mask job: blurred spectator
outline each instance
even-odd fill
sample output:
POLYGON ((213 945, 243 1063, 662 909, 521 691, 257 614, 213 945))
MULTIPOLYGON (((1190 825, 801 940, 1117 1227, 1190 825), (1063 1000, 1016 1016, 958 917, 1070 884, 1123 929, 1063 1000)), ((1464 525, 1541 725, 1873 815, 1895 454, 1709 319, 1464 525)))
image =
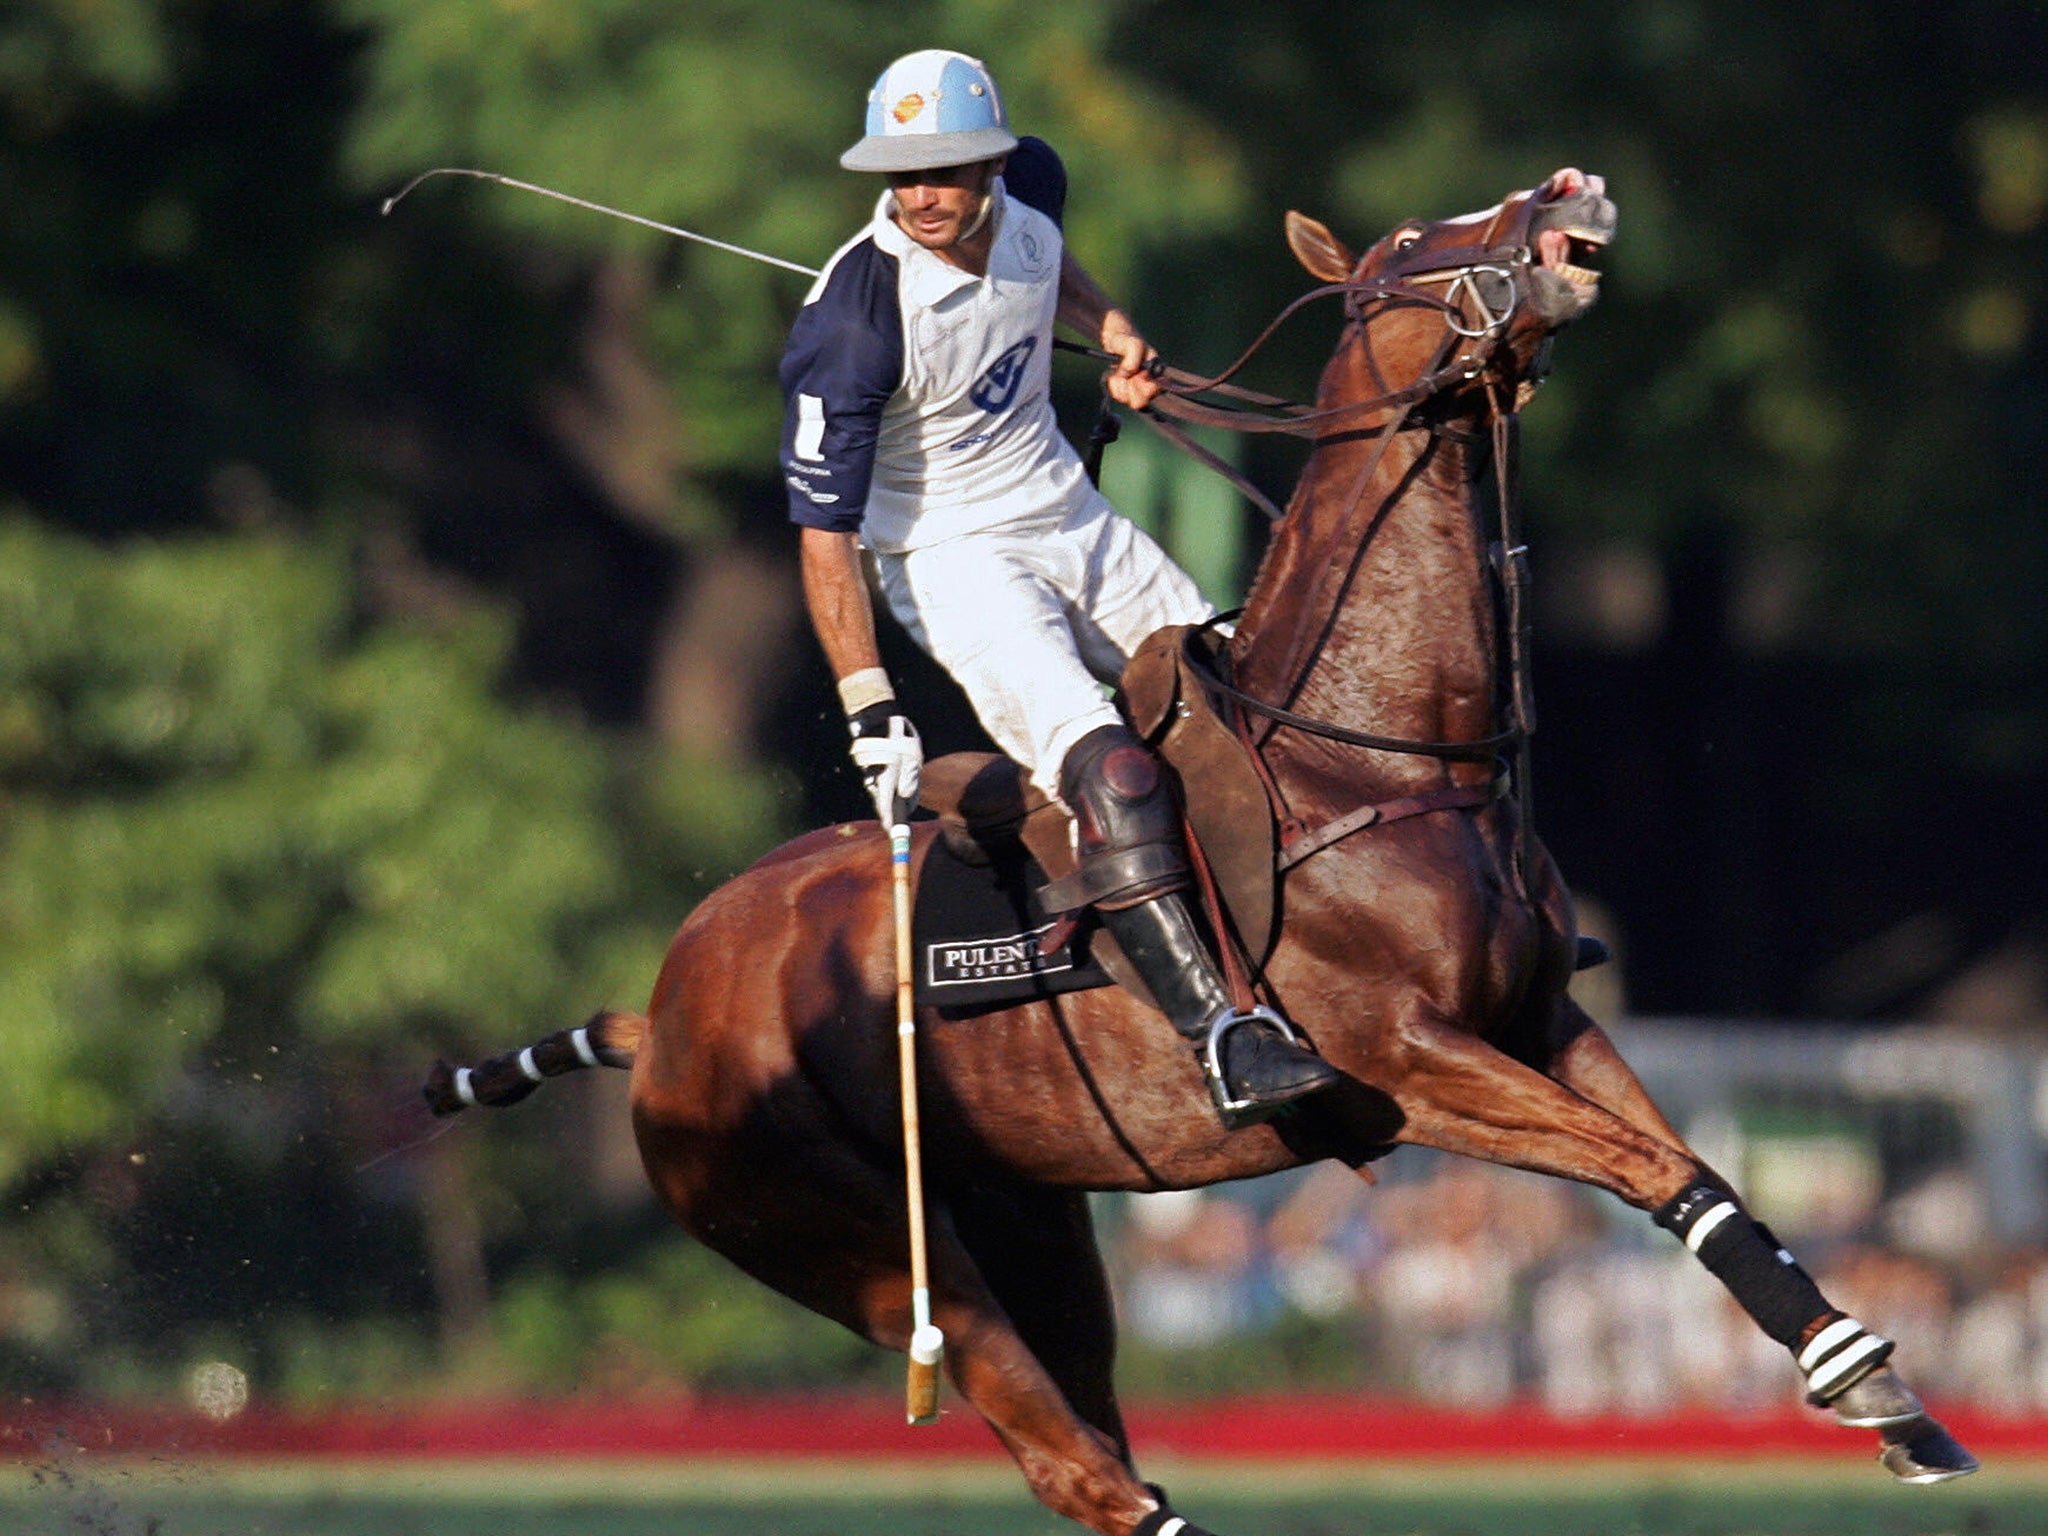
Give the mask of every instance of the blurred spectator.
POLYGON ((1251 1322, 1254 1267, 1261 1253, 1256 1219, 1246 1204, 1213 1191, 1185 1190, 1131 1196, 1120 1255, 1128 1275, 1121 1289, 1124 1325, 1139 1339, 1173 1348, 1209 1344, 1251 1322))
POLYGON ((1551 1253, 1568 1224, 1562 1217, 1561 1189, 1524 1176, 1511 1181, 1480 1164, 1445 1158, 1428 1179, 1386 1189, 1379 1218, 1390 1238, 1373 1269, 1366 1302, 1381 1315, 1383 1336, 1398 1350, 1414 1390, 1429 1400, 1469 1407, 1494 1407, 1508 1400, 1516 1390, 1515 1304, 1520 1276, 1551 1253))
POLYGON ((1999 1413, 2020 1416, 2048 1409, 2048 1348, 2043 1348, 2048 1322, 2048 1263, 2036 1254, 2012 1259, 1993 1288, 1957 1310, 1944 1356, 1946 1371, 1939 1390, 1999 1413))
POLYGON ((1266 1224, 1264 1236, 1271 1254, 1276 1287, 1284 1302, 1312 1318, 1332 1318, 1356 1308, 1362 1299, 1360 1277, 1378 1263, 1386 1250, 1386 1239, 1370 1208, 1370 1188, 1364 1177, 1339 1163, 1322 1163, 1311 1168, 1266 1224))
MULTIPOLYGON (((1525 1396, 1560 1414, 1659 1414, 1690 1407, 1739 1412, 1773 1411, 1798 1399, 1798 1382, 1781 1349, 1763 1335, 1693 1258, 1611 1198, 1577 1186, 1460 1159, 1411 1153, 1404 1173, 1379 1186, 1340 1164, 1324 1164, 1262 1185, 1129 1197, 1106 1245, 1118 1270, 1126 1324, 1134 1341, 1174 1351, 1217 1344, 1292 1317, 1325 1327, 1355 1320, 1332 1338, 1352 1340, 1361 1382, 1456 1406, 1488 1408, 1525 1396)), ((2001 1251, 1991 1239, 1981 1191, 1960 1167, 1935 1173, 1872 1211, 1849 1242, 1810 1235, 1801 1251, 1830 1297, 1903 1345, 1913 1378, 1930 1394, 2011 1414, 2048 1412, 2048 1253, 2001 1251)))
POLYGON ((1947 1352, 1953 1297, 1949 1280, 1935 1265, 1925 1259, 1873 1246, 1854 1246, 1840 1252, 1826 1265, 1816 1267, 1815 1278, 1831 1300, 1878 1332, 1897 1341, 1910 1341, 1910 1353, 1921 1361, 1923 1380, 1929 1379, 1947 1352))
POLYGON ((1669 1248, 1594 1246, 1574 1255, 1550 1274, 1536 1290, 1531 1309, 1536 1396, 1552 1411, 1565 1414, 1617 1413, 1650 1416, 1690 1406, 1745 1412, 1777 1406, 1795 1384, 1782 1352, 1765 1337, 1691 1257, 1673 1246, 1669 1248))

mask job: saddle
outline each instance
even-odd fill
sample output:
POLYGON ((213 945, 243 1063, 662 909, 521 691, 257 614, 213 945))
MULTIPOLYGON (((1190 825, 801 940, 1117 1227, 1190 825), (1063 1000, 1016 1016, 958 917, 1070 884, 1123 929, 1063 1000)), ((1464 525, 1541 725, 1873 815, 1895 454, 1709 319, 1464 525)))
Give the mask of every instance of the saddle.
MULTIPOLYGON (((1169 626, 1147 638, 1123 673, 1119 704, 1129 724, 1179 776, 1191 842, 1212 873, 1222 917, 1253 967, 1266 957, 1275 934, 1277 832, 1262 782, 1237 734, 1218 716, 1200 675, 1213 633, 1190 626, 1169 626)), ((954 753, 934 759, 923 768, 919 803, 937 815, 949 852, 967 864, 988 865, 1029 853, 1051 880, 1071 874, 1076 866, 1071 819, 1065 808, 1032 783, 1018 764, 996 753, 954 753)), ((1142 999, 1150 996, 1106 932, 1090 937, 1090 949, 1115 979, 1142 999)))
POLYGON ((1139 646, 1121 678, 1122 706, 1132 728, 1176 771, 1182 788, 1191 840, 1212 873, 1221 912, 1254 969, 1268 956, 1276 936, 1279 834, 1265 783, 1251 756, 1251 748, 1216 710, 1215 694, 1206 684, 1223 637, 1208 626, 1170 626, 1157 631, 1139 646))

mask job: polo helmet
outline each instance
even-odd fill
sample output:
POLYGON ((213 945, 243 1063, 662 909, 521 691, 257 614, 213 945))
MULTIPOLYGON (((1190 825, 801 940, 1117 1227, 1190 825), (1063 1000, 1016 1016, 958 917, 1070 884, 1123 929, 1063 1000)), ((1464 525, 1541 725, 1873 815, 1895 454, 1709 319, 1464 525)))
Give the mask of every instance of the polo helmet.
POLYGON ((1006 154, 1017 145, 994 80, 980 61, 951 50, 931 49, 906 54, 885 68, 867 97, 865 136, 842 155, 840 165, 849 170, 888 173, 937 169, 989 160, 1006 154))

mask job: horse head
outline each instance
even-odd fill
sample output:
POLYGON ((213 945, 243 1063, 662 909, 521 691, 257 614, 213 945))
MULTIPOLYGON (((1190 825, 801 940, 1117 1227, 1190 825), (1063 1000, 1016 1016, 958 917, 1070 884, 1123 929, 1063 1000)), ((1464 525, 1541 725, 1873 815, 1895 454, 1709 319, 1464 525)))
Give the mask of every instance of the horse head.
POLYGON ((1353 325, 1371 332, 1373 371, 1382 390, 1414 380, 1421 384, 1475 379, 1483 373, 1525 385, 1541 374, 1543 342, 1593 306, 1601 278, 1591 264, 1614 237, 1617 212, 1601 178, 1569 167, 1481 212, 1439 220, 1408 220, 1358 256, 1318 220, 1290 211, 1286 219, 1287 242, 1308 272, 1344 291, 1353 325))
MULTIPOLYGON (((1344 300, 1348 322, 1324 373, 1314 410, 1294 419, 1317 444, 1247 599, 1235 647, 1243 678, 1272 703, 1329 711, 1325 718, 1378 736, 1411 739, 1437 757, 1433 743, 1493 744, 1514 739, 1526 710, 1499 713, 1501 668, 1519 668, 1497 645, 1489 545, 1513 552, 1518 544, 1499 523, 1507 498, 1483 499, 1478 478, 1487 471, 1506 489, 1511 419, 1546 369, 1551 337, 1593 305, 1601 279, 1590 263, 1613 237, 1617 214, 1600 178, 1567 168, 1481 212, 1439 220, 1406 220, 1359 256, 1320 222, 1295 212, 1286 217, 1287 242, 1308 271, 1344 300)), ((1395 771, 1402 780, 1429 772, 1419 758, 1395 771)))

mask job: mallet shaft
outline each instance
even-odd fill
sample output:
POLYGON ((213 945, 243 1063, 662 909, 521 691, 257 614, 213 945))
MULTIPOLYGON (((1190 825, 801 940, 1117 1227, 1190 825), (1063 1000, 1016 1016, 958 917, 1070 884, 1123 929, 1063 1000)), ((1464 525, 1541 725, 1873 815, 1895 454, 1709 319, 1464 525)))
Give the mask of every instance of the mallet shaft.
POLYGON ((900 1085, 905 1157, 913 1318, 906 1384, 906 1416, 911 1424, 928 1424, 938 1420, 938 1373, 943 1350, 943 1333, 932 1323, 931 1312, 915 1049, 916 1039, 910 886, 910 829, 906 823, 890 828, 895 934, 900 1085))

